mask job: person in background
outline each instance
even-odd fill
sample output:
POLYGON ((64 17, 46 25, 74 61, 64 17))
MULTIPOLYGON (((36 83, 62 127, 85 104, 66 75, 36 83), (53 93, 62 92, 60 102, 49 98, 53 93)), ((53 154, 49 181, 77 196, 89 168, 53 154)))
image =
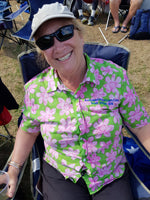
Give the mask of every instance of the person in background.
POLYGON ((76 4, 75 6, 78 11, 79 17, 79 18, 83 24, 88 23, 89 26, 93 26, 95 21, 95 18, 96 10, 98 6, 98 0, 92 0, 92 7, 91 14, 89 18, 89 19, 85 16, 83 15, 83 11, 82 7, 83 5, 83 1, 81 0, 76 0, 76 4))
POLYGON ((130 21, 132 18, 136 13, 137 9, 139 9, 141 6, 143 2, 143 0, 109 0, 110 7, 111 13, 113 17, 114 21, 114 26, 112 30, 113 33, 118 33, 120 30, 122 33, 126 33, 128 31, 128 27, 127 26, 130 21), (120 4, 127 5, 125 4, 130 5, 129 11, 124 21, 123 22, 121 28, 120 25, 119 17, 118 13, 120 4))
POLYGON ((57 2, 50 4, 45 4, 34 16, 32 24, 32 31, 30 39, 34 38, 40 54, 42 54, 50 66, 29 81, 25 86, 25 94, 23 112, 23 118, 17 133, 14 147, 8 171, 10 177, 8 193, 8 197, 12 197, 15 191, 18 174, 21 167, 27 158, 38 135, 41 133, 44 141, 45 150, 42 162, 42 190, 44 200, 112 200, 133 200, 129 179, 129 174, 123 147, 123 140, 122 127, 124 122, 132 132, 136 135, 148 152, 150 152, 150 118, 143 106, 128 78, 126 70, 112 62, 97 58, 90 58, 87 54, 83 53, 83 31, 71 11, 64 5, 57 2))

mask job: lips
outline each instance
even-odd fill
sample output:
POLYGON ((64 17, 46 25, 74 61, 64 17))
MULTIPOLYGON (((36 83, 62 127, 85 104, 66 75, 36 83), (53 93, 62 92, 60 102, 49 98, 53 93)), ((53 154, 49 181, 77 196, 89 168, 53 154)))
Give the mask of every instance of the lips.
POLYGON ((65 61, 66 60, 71 56, 72 52, 69 53, 63 57, 59 58, 58 57, 58 61, 65 61))

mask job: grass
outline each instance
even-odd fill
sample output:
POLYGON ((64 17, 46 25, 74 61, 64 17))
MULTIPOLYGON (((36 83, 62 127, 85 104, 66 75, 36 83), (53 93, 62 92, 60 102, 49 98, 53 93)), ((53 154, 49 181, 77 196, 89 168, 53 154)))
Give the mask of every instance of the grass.
MULTIPOLYGON (((6 39, 0 51, 0 64, 1 78, 5 85, 6 85, 17 101, 19 105, 19 109, 10 111, 12 118, 11 122, 6 126, 14 137, 18 128, 17 123, 18 118, 20 115, 23 101, 24 93, 23 82, 19 64, 17 57, 22 51, 25 51, 25 46, 23 45, 21 46, 13 42, 6 39)), ((149 66, 150 54, 149 55, 150 49, 150 41, 137 41, 126 39, 121 44, 129 49, 131 53, 128 69, 128 74, 131 81, 136 90, 137 93, 142 101, 148 112, 150 115, 150 106, 149 102, 150 96, 150 70, 149 66)), ((108 27, 108 31, 105 31, 106 15, 102 15, 98 20, 96 25, 92 27, 84 26, 85 32, 85 42, 96 42, 105 43, 103 38, 99 31, 98 27, 100 26, 104 33, 109 43, 117 43, 124 35, 121 33, 116 34, 112 34, 111 30, 112 26, 108 27)), ((32 200, 31 195, 29 192, 29 175, 30 165, 28 161, 28 165, 25 171, 24 177, 19 189, 18 199, 25 200, 32 200)), ((8 142, 3 148, 0 152, 0 168, 2 168, 6 162, 13 147, 13 143, 8 142)), ((24 13, 23 15, 24 19, 23 22, 19 17, 16 21, 19 27, 23 26, 27 21, 28 15, 24 13)), ((12 0, 11 3, 15 9, 16 0, 12 0)), ((0 127, 0 133, 4 133, 3 127, 0 127)))

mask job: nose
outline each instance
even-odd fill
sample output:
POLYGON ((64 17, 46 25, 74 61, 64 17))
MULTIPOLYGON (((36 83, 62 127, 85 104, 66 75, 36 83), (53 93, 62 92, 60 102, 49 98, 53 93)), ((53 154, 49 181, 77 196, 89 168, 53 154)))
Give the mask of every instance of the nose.
POLYGON ((54 47, 56 48, 60 48, 63 42, 60 42, 55 36, 54 39, 54 47))

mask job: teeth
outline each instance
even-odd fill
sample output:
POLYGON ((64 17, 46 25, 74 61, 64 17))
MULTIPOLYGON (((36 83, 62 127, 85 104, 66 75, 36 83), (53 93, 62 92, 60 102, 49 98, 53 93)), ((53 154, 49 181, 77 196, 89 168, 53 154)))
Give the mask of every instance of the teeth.
POLYGON ((67 55, 63 57, 58 59, 59 61, 63 61, 67 59, 71 56, 71 53, 67 54, 67 55))

